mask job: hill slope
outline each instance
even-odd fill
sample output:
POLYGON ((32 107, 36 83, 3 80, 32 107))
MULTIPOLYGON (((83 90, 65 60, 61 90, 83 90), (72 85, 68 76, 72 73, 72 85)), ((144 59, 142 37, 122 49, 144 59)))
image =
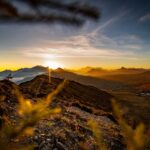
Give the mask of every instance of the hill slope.
MULTIPOLYGON (((39 121, 35 127, 35 135, 28 137, 24 137, 24 139, 17 139, 18 143, 34 143, 37 149, 41 150, 46 149, 77 150, 82 149, 83 144, 88 146, 90 150, 97 150, 96 142, 91 129, 88 125, 87 122, 92 119, 92 120, 97 122, 98 126, 102 131, 104 133, 103 137, 106 142, 106 144, 111 150, 116 149, 123 149, 122 138, 119 127, 114 118, 112 114, 110 100, 112 96, 106 92, 100 90, 94 87, 88 86, 83 85, 72 81, 70 81, 64 88, 53 100, 49 108, 54 107, 61 107, 61 113, 56 116, 51 116, 43 119, 39 121)), ((30 81, 21 84, 17 87, 22 91, 23 96, 30 99, 34 103, 42 100, 47 94, 55 89, 62 81, 62 79, 52 78, 51 83, 48 82, 48 76, 44 75, 40 75, 30 81)), ((15 98, 13 94, 13 85, 17 86, 14 83, 5 80, 0 82, 0 89, 3 89, 5 85, 8 89, 10 86, 10 91, 4 90, 2 93, 3 97, 9 95, 9 97, 3 99, 0 106, 4 106, 2 110, 0 107, 1 112, 3 112, 10 108, 14 109, 6 114, 2 113, 0 115, 7 115, 7 118, 11 119, 13 125, 17 120, 16 108, 17 102, 14 101, 15 98)))
MULTIPOLYGON (((94 87, 90 86, 83 85, 73 81, 69 81, 69 82, 58 96, 59 98, 63 98, 65 101, 69 102, 73 102, 75 98, 76 99, 79 99, 80 103, 89 103, 95 105, 95 107, 100 107, 103 109, 108 111, 111 110, 110 100, 112 97, 111 95, 104 91, 102 91, 94 87)), ((41 97, 45 96, 49 93, 53 91, 63 80, 62 79, 54 78, 51 79, 51 83, 49 85, 48 77, 45 75, 42 75, 35 77, 33 80, 20 84, 20 86, 24 95, 26 95, 29 97, 41 97)))

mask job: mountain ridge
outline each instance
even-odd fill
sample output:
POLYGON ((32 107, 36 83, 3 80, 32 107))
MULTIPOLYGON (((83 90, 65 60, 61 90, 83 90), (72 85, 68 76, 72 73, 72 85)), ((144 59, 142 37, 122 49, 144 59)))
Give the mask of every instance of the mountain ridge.
MULTIPOLYGON (((94 150, 97 148, 91 128, 87 124, 90 119, 97 122, 99 128, 103 130, 104 134, 104 138, 108 147, 112 150, 118 148, 116 149, 120 149, 124 147, 122 142, 122 138, 119 127, 112 113, 111 103, 111 99, 113 96, 106 92, 98 89, 94 87, 83 85, 73 81, 69 81, 69 82, 62 90, 58 95, 53 98, 53 100, 49 106, 49 110, 50 108, 57 107, 61 108, 61 113, 53 117, 49 116, 40 120, 35 126, 35 135, 28 137, 24 137, 23 142, 22 139, 17 139, 17 144, 28 143, 34 143, 37 149, 43 150, 43 146, 46 149, 50 149, 53 147, 58 149, 69 150, 75 150, 82 149, 81 141, 83 143, 90 142, 90 149, 94 150)), ((24 97, 31 101, 34 104, 39 101, 44 100, 47 94, 48 94, 55 90, 56 88, 63 80, 56 78, 52 78, 50 84, 48 75, 39 75, 30 81, 17 85, 10 81, 6 80, 0 81, 0 88, 4 89, 4 84, 8 88, 12 90, 12 84, 18 87, 24 97)), ((16 122, 15 118, 16 119, 19 117, 17 113, 17 102, 13 96, 13 93, 4 90, 3 93, 4 97, 8 93, 9 96, 4 98, 1 102, 0 109, 0 115, 5 115, 10 122, 9 124, 16 122)))

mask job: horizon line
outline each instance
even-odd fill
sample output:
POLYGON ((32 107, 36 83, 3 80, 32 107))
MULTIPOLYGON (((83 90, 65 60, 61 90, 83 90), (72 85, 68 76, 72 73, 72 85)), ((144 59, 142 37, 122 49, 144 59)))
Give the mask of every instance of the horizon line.
MULTIPOLYGON (((90 67, 88 68, 92 68, 99 69, 97 68, 101 69, 100 68, 104 70, 111 70, 124 69, 122 68, 127 69, 141 69, 150 70, 150 66, 149 68, 147 67, 132 67, 134 66, 128 67, 124 66, 116 67, 110 67, 96 66, 90 65, 92 66, 88 65, 83 65, 85 66, 71 67, 59 67, 56 69, 61 68, 65 70, 76 70, 86 68, 90 67)), ((34 66, 30 66, 16 67, 17 68, 12 67, 4 68, 0 68, 0 72, 8 70, 12 71, 16 71, 20 69, 29 68, 33 68, 38 66, 45 67, 46 69, 46 67, 50 69, 55 70, 55 69, 50 68, 52 67, 41 65, 32 65, 34 66)))

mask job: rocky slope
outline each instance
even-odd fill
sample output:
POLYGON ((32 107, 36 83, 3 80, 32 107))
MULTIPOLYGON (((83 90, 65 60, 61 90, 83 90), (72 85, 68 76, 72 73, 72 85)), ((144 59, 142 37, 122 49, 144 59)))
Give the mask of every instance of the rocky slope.
MULTIPOLYGON (((17 142, 24 144, 28 143, 35 144, 35 149, 42 150, 76 150, 85 149, 94 150, 98 149, 96 141, 91 128, 88 124, 88 121, 92 119, 93 121, 97 123, 99 128, 103 134, 103 140, 106 144, 109 149, 115 150, 119 149, 123 149, 122 138, 119 127, 112 113, 111 104, 110 100, 112 97, 111 95, 94 87, 90 86, 86 86, 72 81, 70 81, 57 96, 53 100, 50 107, 60 107, 62 111, 58 115, 45 118, 39 121, 35 127, 35 134, 22 140, 23 139, 17 139, 17 142)), ((62 81, 62 79, 52 78, 50 84, 46 75, 40 75, 30 81, 20 84, 18 87, 22 93, 24 97, 29 99, 35 103, 38 101, 43 99, 49 93, 56 89, 56 88, 62 81)), ((0 82, 0 93, 2 101, 0 107, 0 115, 2 116, 6 115, 9 120, 15 124, 16 119, 18 115, 16 110, 17 100, 13 92, 13 87, 16 85, 9 81, 5 80, 0 82)), ((3 121, 1 119, 1 124, 3 121)))

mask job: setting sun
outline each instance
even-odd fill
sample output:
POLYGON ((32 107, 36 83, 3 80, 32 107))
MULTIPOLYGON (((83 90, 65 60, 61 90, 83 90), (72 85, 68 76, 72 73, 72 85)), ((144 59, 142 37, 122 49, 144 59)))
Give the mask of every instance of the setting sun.
POLYGON ((63 65, 57 62, 51 61, 46 61, 44 64, 44 66, 48 67, 52 69, 63 68, 63 65))

